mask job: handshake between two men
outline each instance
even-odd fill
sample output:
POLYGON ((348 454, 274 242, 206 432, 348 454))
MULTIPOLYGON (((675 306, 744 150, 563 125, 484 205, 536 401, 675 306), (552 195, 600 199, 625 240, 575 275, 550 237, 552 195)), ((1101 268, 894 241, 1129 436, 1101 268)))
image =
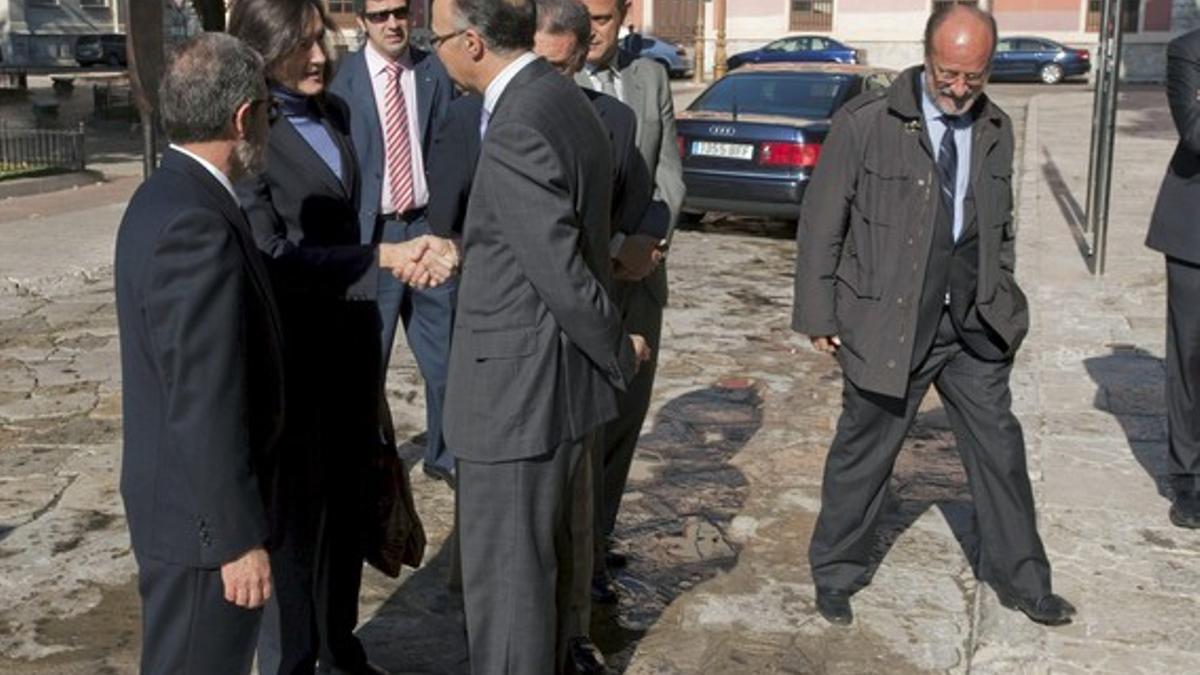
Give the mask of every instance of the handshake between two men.
POLYGON ((423 235, 405 242, 397 243, 384 243, 379 245, 379 265, 390 271, 397 279, 414 288, 425 289, 439 286, 458 273, 461 265, 461 254, 458 243, 453 240, 432 235, 423 235))

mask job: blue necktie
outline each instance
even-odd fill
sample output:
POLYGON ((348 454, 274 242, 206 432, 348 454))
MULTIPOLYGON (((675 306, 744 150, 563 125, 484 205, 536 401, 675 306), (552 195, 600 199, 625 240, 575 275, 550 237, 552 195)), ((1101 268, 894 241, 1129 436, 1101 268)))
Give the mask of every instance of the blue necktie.
POLYGON ((939 173, 942 206, 945 210, 952 240, 956 239, 955 225, 955 204, 957 177, 957 164, 958 160, 955 127, 956 118, 948 115, 940 117, 946 126, 942 137, 937 159, 937 165, 939 173))

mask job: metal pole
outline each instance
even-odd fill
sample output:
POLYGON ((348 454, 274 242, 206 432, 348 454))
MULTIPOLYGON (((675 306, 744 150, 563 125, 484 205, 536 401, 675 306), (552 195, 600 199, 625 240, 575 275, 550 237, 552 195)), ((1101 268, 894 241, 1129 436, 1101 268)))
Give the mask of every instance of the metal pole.
MULTIPOLYGON (((1096 215, 1096 185, 1099 175, 1098 160, 1101 154, 1105 114, 1106 92, 1109 81, 1109 65, 1108 52, 1110 45, 1108 30, 1111 0, 1104 0, 1101 22, 1098 32, 1099 40, 1095 62, 1096 66, 1094 84, 1093 109, 1089 155, 1089 164, 1087 182, 1087 194, 1085 202, 1085 211, 1082 229, 1084 233, 1093 231, 1093 220, 1096 215)), ((1089 255, 1094 253, 1089 242, 1089 255)))
POLYGON ((716 30, 716 41, 714 57, 714 79, 718 79, 725 75, 727 69, 726 62, 726 0, 714 0, 714 22, 716 30))
POLYGON ((705 0, 697 0, 697 20, 695 34, 695 45, 694 70, 693 81, 698 84, 702 83, 704 79, 705 47, 705 0))
POLYGON ((1111 61, 1109 86, 1106 92, 1106 103, 1104 127, 1105 143, 1100 160, 1103 169, 1097 200, 1097 217, 1093 243, 1094 271, 1097 276, 1101 276, 1105 273, 1111 191, 1120 77, 1120 59, 1122 51, 1123 31, 1123 8, 1124 0, 1110 0, 1113 12, 1111 28, 1111 44, 1109 52, 1111 61))

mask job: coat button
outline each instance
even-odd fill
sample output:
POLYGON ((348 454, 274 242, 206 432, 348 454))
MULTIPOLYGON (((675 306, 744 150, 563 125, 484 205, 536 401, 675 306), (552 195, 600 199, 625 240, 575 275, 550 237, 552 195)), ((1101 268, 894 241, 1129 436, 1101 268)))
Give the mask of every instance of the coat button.
POLYGON ((898 297, 897 300, 897 304, 899 305, 903 305, 904 303, 904 298, 902 297, 898 297))
POLYGON ((908 240, 908 244, 911 246, 912 244, 913 246, 915 241, 914 238, 909 238, 908 240))
POLYGON ((900 337, 899 335, 899 342, 902 344, 906 342, 906 337, 905 335, 901 335, 900 337))
POLYGON ((924 186, 925 184, 925 183, 924 179, 919 179, 918 181, 918 185, 920 186, 924 186))
POLYGON ((894 360, 888 360, 886 366, 890 369, 894 369, 896 364, 894 360))

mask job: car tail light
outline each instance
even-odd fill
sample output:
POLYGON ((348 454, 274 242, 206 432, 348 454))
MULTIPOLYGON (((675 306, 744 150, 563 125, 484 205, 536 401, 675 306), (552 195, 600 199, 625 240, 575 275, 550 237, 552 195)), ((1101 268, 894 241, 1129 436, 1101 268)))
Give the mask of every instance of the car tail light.
POLYGON ((821 145, 816 143, 788 142, 763 142, 759 148, 759 164, 765 166, 776 166, 800 168, 811 168, 816 165, 821 153, 821 145))
POLYGON ((1090 54, 1088 50, 1084 49, 1085 50, 1078 50, 1079 55, 1081 59, 1086 61, 1090 59, 1090 54))
POLYGON ((687 146, 687 142, 684 136, 680 134, 681 135, 677 135, 677 146, 681 159, 686 157, 687 153, 686 150, 687 146))
POLYGON ((685 57, 688 55, 687 54, 686 50, 682 47, 677 47, 676 52, 675 50, 676 55, 681 57, 685 57))

